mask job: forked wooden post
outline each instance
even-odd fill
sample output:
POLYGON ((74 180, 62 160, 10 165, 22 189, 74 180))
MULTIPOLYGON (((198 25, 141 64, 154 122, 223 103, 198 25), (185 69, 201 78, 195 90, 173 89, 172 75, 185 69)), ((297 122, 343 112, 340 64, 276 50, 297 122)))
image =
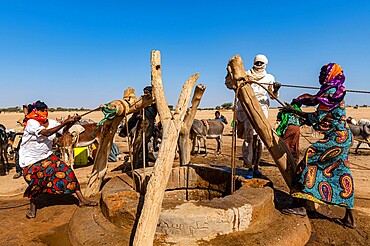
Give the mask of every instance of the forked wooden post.
POLYGON ((132 90, 132 88, 128 88, 124 93, 125 97, 121 100, 116 100, 109 103, 113 105, 117 108, 117 114, 113 120, 107 120, 103 125, 101 141, 98 148, 97 153, 92 171, 89 178, 85 192, 85 196, 90 197, 96 195, 99 191, 103 180, 106 174, 108 166, 107 165, 108 158, 113 140, 114 136, 117 131, 117 129, 125 114, 130 114, 148 106, 154 102, 153 98, 142 97, 136 98, 130 96, 125 92, 132 90))
POLYGON ((174 114, 172 115, 168 107, 163 88, 161 73, 160 51, 152 51, 151 57, 152 75, 152 84, 155 97, 160 118, 163 128, 163 137, 162 142, 157 159, 146 188, 146 192, 143 205, 134 236, 133 245, 142 246, 153 245, 153 242, 161 208, 164 194, 171 171, 175 155, 176 145, 179 136, 179 132, 185 116, 190 100, 191 93, 195 83, 199 77, 198 73, 192 76, 185 83, 182 89, 174 114))
POLYGON ((229 78, 233 81, 234 90, 240 86, 238 97, 250 121, 257 133, 261 138, 269 152, 273 158, 289 188, 292 188, 292 181, 296 166, 295 160, 289 151, 285 143, 273 130, 262 110, 250 84, 245 82, 252 81, 246 74, 242 60, 239 55, 235 55, 229 60, 227 69, 229 78))
POLYGON ((191 108, 188 109, 185 116, 184 122, 182 125, 179 136, 179 141, 180 163, 181 166, 188 164, 190 161, 191 144, 190 137, 190 130, 196 114, 198 106, 199 106, 201 99, 206 88, 204 85, 200 84, 196 86, 193 97, 191 102, 192 102, 191 108))

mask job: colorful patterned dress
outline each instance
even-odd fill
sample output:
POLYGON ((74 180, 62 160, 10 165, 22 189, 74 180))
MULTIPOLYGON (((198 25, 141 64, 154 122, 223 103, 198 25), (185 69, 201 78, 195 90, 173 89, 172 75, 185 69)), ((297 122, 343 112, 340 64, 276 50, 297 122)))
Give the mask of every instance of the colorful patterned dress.
MULTIPOLYGON (((319 131, 324 134, 324 138, 312 144, 307 150, 303 159, 298 165, 295 179, 296 189, 292 190, 292 197, 307 199, 317 203, 342 206, 350 208, 354 207, 354 186, 353 178, 350 171, 348 160, 348 156, 352 140, 352 134, 345 120, 346 114, 344 100, 333 109, 319 102, 316 112, 308 114, 308 124, 313 126, 314 129, 319 131)), ((331 88, 326 93, 327 95, 335 93, 335 88, 331 88)))
POLYGON ((24 178, 29 185, 24 194, 24 197, 29 197, 33 203, 38 195, 42 193, 53 194, 72 194, 76 192, 76 190, 80 190, 80 186, 78 181, 73 170, 64 162, 54 155, 52 155, 47 158, 43 160, 37 162, 28 167, 23 168, 24 178))

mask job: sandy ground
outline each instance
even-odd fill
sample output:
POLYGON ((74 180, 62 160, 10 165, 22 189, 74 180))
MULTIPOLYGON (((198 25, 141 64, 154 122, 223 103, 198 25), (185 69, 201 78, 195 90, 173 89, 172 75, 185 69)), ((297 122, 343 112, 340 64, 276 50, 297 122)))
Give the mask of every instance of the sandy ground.
MULTIPOLYGON (((13 167, 9 175, 0 177, 0 219, 2 223, 0 230, 0 245, 70 245, 66 229, 68 222, 76 208, 76 200, 72 197, 63 197, 59 199, 45 197, 40 205, 36 219, 30 220, 26 219, 25 215, 28 209, 28 199, 21 197, 26 185, 23 178, 15 180, 11 178, 15 171, 13 167)), ((311 240, 307 245, 370 245, 370 190, 369 186, 370 166, 370 150, 368 146, 362 145, 358 154, 354 154, 354 148, 352 148, 349 160, 355 181, 355 210, 357 229, 346 229, 339 225, 332 222, 327 218, 340 217, 345 213, 343 209, 325 206, 319 206, 319 210, 324 216, 317 218, 310 218, 313 229, 311 240)), ((223 153, 218 156, 214 154, 216 147, 216 140, 208 140, 209 155, 202 154, 192 157, 191 162, 196 163, 211 163, 219 165, 230 165, 231 129, 232 111, 221 111, 227 118, 230 124, 225 127, 223 139, 223 153)), ((275 188, 278 192, 288 193, 288 190, 278 170, 268 152, 265 150, 262 157, 261 170, 265 176, 272 180, 275 188)), ((0 113, 0 123, 5 125, 9 129, 14 128, 16 120, 20 118, 23 114, 13 113, 0 113)), ((92 166, 76 167, 76 174, 84 191, 92 166)), ((302 136, 300 142, 302 155, 310 143, 318 139, 312 136, 309 129, 302 127, 302 136)), ((362 108, 358 109, 348 108, 346 114, 356 119, 365 118, 370 118, 370 108, 362 108)), ((113 170, 123 161, 109 162, 109 170, 106 178, 114 177, 122 172, 113 170)), ((122 152, 127 152, 127 140, 116 136, 115 141, 122 152)), ((214 111, 198 111, 196 118, 201 119, 214 118, 214 111)), ((237 166, 242 168, 241 151, 242 140, 237 140, 237 166)), ((269 116, 269 121, 273 125, 276 119, 277 109, 270 109, 269 116)), ((87 116, 97 122, 104 116, 99 112, 95 112, 87 116)), ((50 114, 51 118, 67 116, 68 112, 55 112, 50 114)), ((226 245, 233 245, 233 242, 221 242, 226 245)), ((12 159, 10 164, 14 167, 12 159)), ((92 199, 98 200, 98 196, 92 199)))

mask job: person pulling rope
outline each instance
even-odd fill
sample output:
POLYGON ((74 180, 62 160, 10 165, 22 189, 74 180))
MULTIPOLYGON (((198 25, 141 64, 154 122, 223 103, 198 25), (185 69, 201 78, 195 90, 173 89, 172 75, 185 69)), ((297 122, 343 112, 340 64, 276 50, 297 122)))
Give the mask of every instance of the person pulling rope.
MULTIPOLYGON (((238 88, 235 88, 232 79, 232 75, 229 71, 225 79, 225 84, 227 88, 236 90, 236 99, 240 87, 244 86, 246 83, 250 83, 256 97, 266 118, 268 117, 269 99, 267 96, 267 92, 271 99, 277 99, 278 91, 280 87, 280 84, 275 82, 274 76, 266 72, 266 67, 268 63, 268 58, 262 54, 255 56, 252 69, 248 70, 245 77, 246 81, 242 83, 238 84, 238 88), (266 88, 261 84, 268 84, 268 88, 266 88)), ((247 173, 245 177, 248 179, 255 177, 261 177, 262 175, 258 168, 259 162, 261 158, 264 145, 262 141, 257 134, 249 120, 248 116, 241 104, 238 100, 235 106, 236 110, 236 118, 238 123, 237 127, 238 137, 244 139, 243 144, 242 151, 244 164, 248 169, 247 173)), ((236 156, 233 152, 231 156, 236 156)), ((232 151, 235 152, 234 146, 232 151)))

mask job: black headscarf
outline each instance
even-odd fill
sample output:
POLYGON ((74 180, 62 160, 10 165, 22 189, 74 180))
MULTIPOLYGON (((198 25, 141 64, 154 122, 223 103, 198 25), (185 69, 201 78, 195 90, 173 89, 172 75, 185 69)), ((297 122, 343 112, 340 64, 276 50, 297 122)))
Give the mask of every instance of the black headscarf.
POLYGON ((142 90, 145 91, 146 90, 150 92, 151 94, 152 92, 152 86, 147 86, 142 90))
POLYGON ((27 108, 29 114, 33 109, 37 108, 35 109, 38 109, 36 110, 43 111, 49 107, 43 102, 39 100, 31 104, 29 104, 27 108))

